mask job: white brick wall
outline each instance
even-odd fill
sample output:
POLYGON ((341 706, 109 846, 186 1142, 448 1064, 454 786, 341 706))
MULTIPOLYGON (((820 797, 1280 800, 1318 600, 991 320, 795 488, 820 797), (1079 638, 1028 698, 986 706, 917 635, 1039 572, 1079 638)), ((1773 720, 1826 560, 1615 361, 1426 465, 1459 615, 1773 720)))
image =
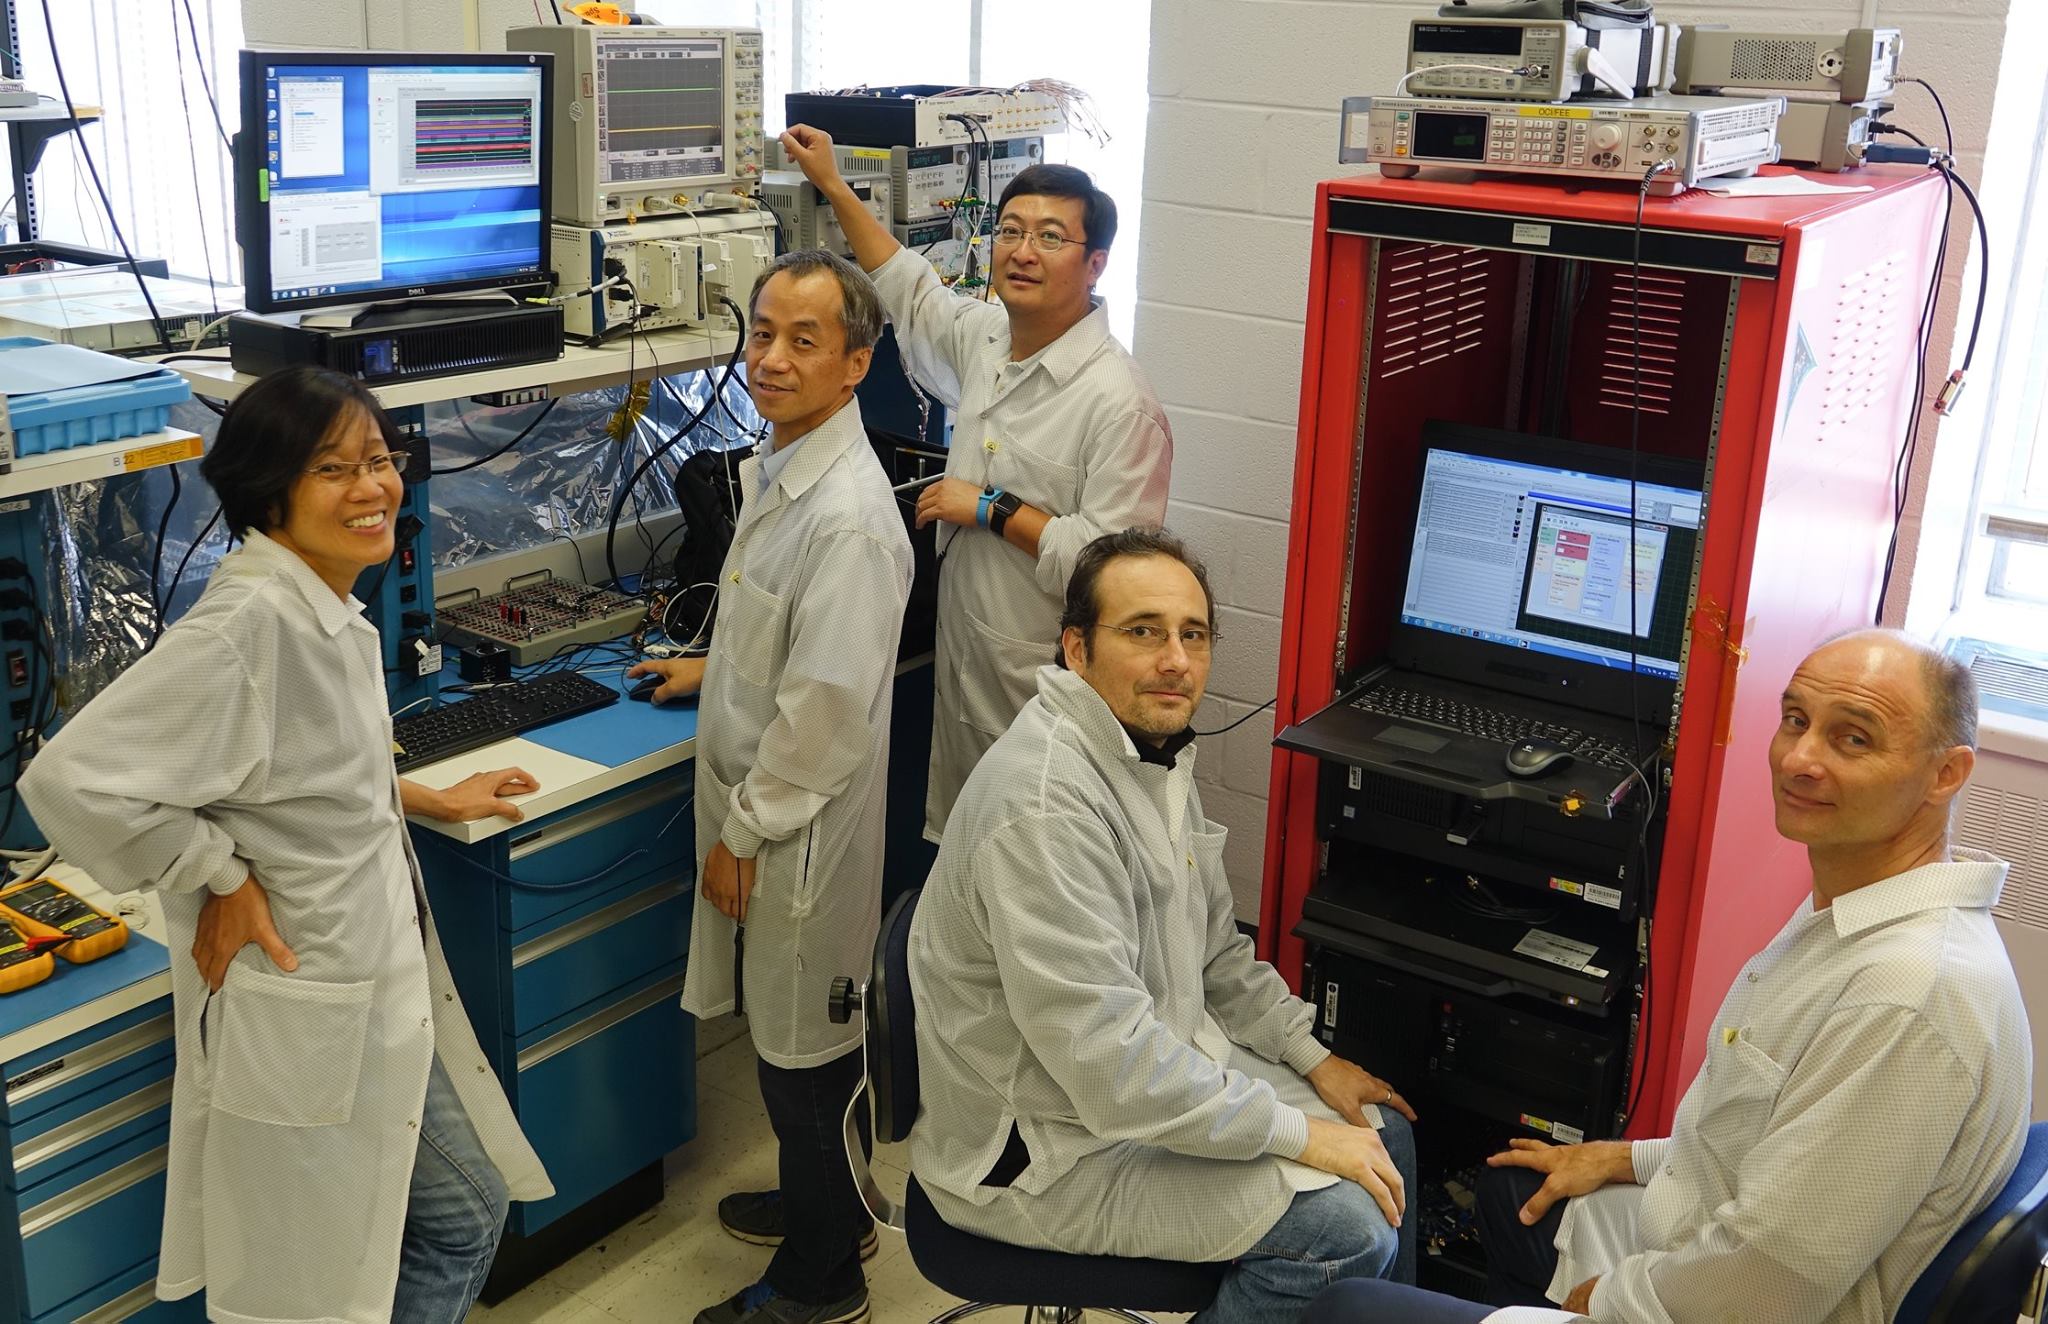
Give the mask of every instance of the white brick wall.
MULTIPOLYGON (((1389 88, 1405 65, 1406 22, 1433 9, 1425 0, 1152 0, 1151 91, 1135 349, 1169 410, 1177 443, 1170 520, 1211 563, 1223 641, 1197 728, 1216 729, 1274 695, 1310 236, 1314 184, 1336 174, 1337 105, 1342 97, 1389 88)), ((1902 28, 1908 72, 1937 84, 1949 104, 1966 177, 1975 178, 1990 119, 2009 0, 1921 0, 1784 6, 1775 0, 1687 0, 1657 6, 1665 21, 1719 21, 1759 28, 1822 30, 1872 24, 1902 28)), ((1230 828, 1229 865, 1242 919, 1255 920, 1261 881, 1271 725, 1263 714, 1201 750, 1202 791, 1208 815, 1230 828)), ((1959 216, 1934 360, 1945 364, 1968 231, 1959 216)), ((1940 125, 1919 88, 1903 88, 1895 120, 1934 136, 1940 125)), ((1909 580, 1910 548, 1897 580, 1909 580)))

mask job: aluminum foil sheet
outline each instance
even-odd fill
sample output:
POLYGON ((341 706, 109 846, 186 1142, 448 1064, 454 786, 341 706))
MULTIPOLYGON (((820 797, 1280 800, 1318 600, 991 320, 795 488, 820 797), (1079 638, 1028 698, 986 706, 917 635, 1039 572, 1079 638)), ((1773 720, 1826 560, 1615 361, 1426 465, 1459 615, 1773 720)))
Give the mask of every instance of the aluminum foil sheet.
MULTIPOLYGON (((674 509, 673 479, 676 468, 696 451, 748 444, 761 424, 739 371, 727 382, 718 402, 709 403, 716 372, 696 372, 669 377, 651 388, 636 422, 620 418, 630 390, 622 386, 561 398, 528 439, 502 457, 461 473, 442 472, 473 462, 507 445, 543 406, 535 405, 490 409, 463 401, 429 406, 426 420, 434 458, 432 552, 437 569, 532 547, 551 539, 605 529, 618 488, 688 420, 701 414, 701 420, 638 479, 620 519, 619 545, 638 534, 635 520, 674 509)), ((605 573, 594 564, 589 573, 600 577, 605 573)))
MULTIPOLYGON (((615 426, 632 389, 624 386, 562 397, 528 437, 505 455, 460 473, 443 473, 504 448, 543 406, 491 408, 463 400, 430 405, 425 412, 433 459, 431 548, 437 569, 533 547, 554 538, 605 529, 619 484, 701 410, 701 420, 640 478, 620 520, 619 547, 640 535, 635 520, 674 509, 674 469, 697 450, 750 443, 761 424, 738 370, 707 410, 717 372, 681 373, 647 389, 642 413, 615 426)), ((228 544, 196 460, 177 465, 54 489, 39 503, 45 546, 43 583, 60 676, 59 711, 68 715, 98 693, 147 649, 156 628, 151 586, 160 526, 169 507, 157 584, 170 603, 165 619, 174 621, 197 597, 228 544), (173 468, 181 490, 173 506, 173 468)), ((210 446, 219 418, 196 400, 173 407, 169 425, 202 434, 210 446)), ((591 576, 604 577, 602 565, 592 564, 591 576)))

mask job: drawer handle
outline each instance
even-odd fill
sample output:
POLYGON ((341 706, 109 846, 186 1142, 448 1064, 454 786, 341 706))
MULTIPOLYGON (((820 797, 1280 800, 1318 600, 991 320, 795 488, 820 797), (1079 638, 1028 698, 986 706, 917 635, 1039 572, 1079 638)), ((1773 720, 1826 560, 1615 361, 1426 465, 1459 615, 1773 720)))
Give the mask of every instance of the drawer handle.
POLYGON ((156 1279, 153 1277, 88 1313, 77 1318, 74 1324, 116 1324, 141 1313, 156 1303, 156 1279))
POLYGON ((612 927, 685 893, 685 883, 672 882, 651 887, 514 947, 511 954, 511 965, 515 970, 612 927))
POLYGON ((15 1149, 16 1172, 22 1172, 79 1145, 86 1143, 170 1103, 174 1081, 167 1077, 117 1099, 21 1143, 15 1149))
POLYGON ((166 1014, 135 1025, 55 1059, 58 1069, 50 1070, 51 1063, 29 1068, 15 1077, 23 1083, 9 1085, 4 1095, 10 1110, 26 1101, 97 1070, 106 1065, 171 1037, 174 1026, 172 1015, 166 1014))
POLYGON ((508 857, 513 862, 601 828, 650 807, 674 799, 678 791, 677 785, 666 784, 647 787, 578 814, 511 836, 508 857))
POLYGON ((88 1180, 23 1212, 19 1233, 23 1239, 36 1235, 101 1201, 111 1198, 163 1171, 167 1164, 167 1145, 160 1146, 88 1180))
POLYGON ((595 1014, 533 1045, 518 1054, 517 1071, 522 1072, 599 1034, 617 1024, 665 1000, 680 999, 684 985, 684 976, 679 974, 656 984, 595 1014))

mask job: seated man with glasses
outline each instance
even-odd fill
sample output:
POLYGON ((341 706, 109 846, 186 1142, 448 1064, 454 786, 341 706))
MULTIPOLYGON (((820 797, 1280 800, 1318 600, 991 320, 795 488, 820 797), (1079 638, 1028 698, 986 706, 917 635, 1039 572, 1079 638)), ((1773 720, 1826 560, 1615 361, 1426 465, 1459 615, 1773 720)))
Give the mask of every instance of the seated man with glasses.
POLYGON ((913 1168, 937 1211, 950 1225, 991 1239, 1064 1252, 1234 1264, 1198 1324, 1289 1319, 1332 1280, 1361 1274, 1412 1279, 1414 1238, 1404 1196, 1414 1183, 1413 1112, 1393 1087, 1325 1050, 1312 1035, 1313 1014, 1239 932, 1223 860, 1225 830, 1206 820, 1195 782, 1192 717, 1203 695, 1216 637, 1207 574, 1175 537, 1137 528, 1094 540, 1081 551, 1066 599, 1057 665, 1040 668, 1035 695, 970 776, 948 825, 909 937, 923 1108, 913 1134, 913 1168))
POLYGON ((1110 334, 1105 311, 1093 295, 1117 230, 1116 204, 1078 168, 1040 163, 1020 171, 1001 193, 989 267, 947 288, 924 255, 904 249, 840 176, 829 135, 799 124, 782 136, 783 150, 831 205, 860 266, 872 276, 895 331, 904 366, 922 389, 956 412, 946 476, 917 497, 917 525, 938 524, 939 575, 933 746, 926 806, 925 836, 936 842, 969 771, 1037 690, 1036 672, 1058 637, 1061 602, 1082 547, 1106 532, 1164 521, 1172 445, 1162 409, 1143 373, 1110 334))

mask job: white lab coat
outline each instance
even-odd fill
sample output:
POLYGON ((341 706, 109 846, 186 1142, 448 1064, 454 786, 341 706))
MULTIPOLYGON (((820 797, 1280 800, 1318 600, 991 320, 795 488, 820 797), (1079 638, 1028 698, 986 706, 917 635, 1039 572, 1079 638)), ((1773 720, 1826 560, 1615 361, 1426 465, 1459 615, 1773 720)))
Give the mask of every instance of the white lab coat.
MULTIPOLYGON (((772 1065, 791 1069, 822 1065, 858 1043, 858 1024, 834 1025, 825 1013, 831 980, 866 969, 879 923, 890 716, 899 635, 912 577, 911 549, 889 483, 867 439, 857 403, 850 402, 801 440, 767 490, 755 496, 760 460, 744 461, 739 480, 748 497, 721 573, 716 627, 700 700, 695 802, 699 865, 721 837, 736 857, 758 861, 745 938, 744 1004, 756 1050, 772 1065)), ((682 1006, 700 1018, 731 1012, 735 993, 734 924, 698 894, 682 1006)))
POLYGON ((936 843, 967 775, 1036 691, 1036 670, 1054 659, 1066 588, 1081 549, 1100 535, 1165 521, 1172 443, 1162 408, 1140 368, 1109 333, 1106 312, 1099 305, 1052 344, 1024 362, 1012 362, 1008 315, 999 305, 952 294, 917 253, 900 251, 873 273, 908 367, 920 385, 957 412, 946 474, 981 487, 1001 488, 1052 517, 1041 534, 1036 559, 983 529, 939 525, 940 575, 935 666, 935 721, 924 833, 936 843))
POLYGON ((475 1129, 515 1200, 540 1200, 553 1191, 478 1046, 439 948, 400 809, 377 636, 354 600, 338 597, 298 556, 257 533, 222 561, 198 603, 157 646, 75 716, 30 765, 22 794, 52 844, 109 890, 158 889, 169 946, 177 1049, 158 1296, 175 1300, 205 1288, 209 1318, 241 1324, 388 1320, 429 1068, 438 1053, 475 1129), (285 975, 253 944, 236 956, 221 990, 210 997, 189 953, 207 890, 232 891, 252 872, 267 890, 275 926, 300 963, 285 975))

